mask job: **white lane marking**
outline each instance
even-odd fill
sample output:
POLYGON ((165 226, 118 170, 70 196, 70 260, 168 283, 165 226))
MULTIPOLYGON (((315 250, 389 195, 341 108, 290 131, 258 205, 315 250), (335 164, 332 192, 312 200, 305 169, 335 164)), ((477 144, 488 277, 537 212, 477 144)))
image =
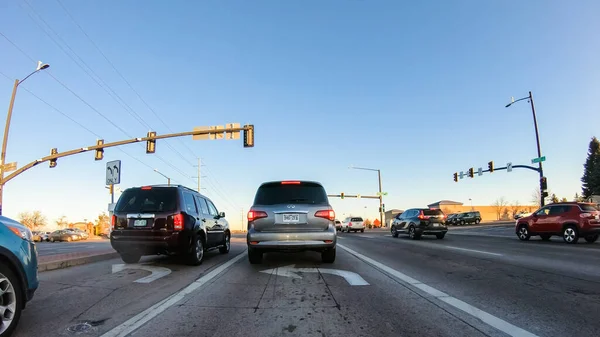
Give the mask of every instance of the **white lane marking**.
POLYGON ((444 247, 446 248, 460 250, 465 251, 478 253, 491 255, 498 256, 502 256, 502 254, 489 252, 477 250, 463 248, 450 246, 441 245, 440 247, 444 247))
POLYGON ((205 284, 230 267, 247 254, 244 252, 216 268, 207 274, 201 277, 183 289, 150 307, 104 334, 100 337, 109 337, 126 336, 133 332, 155 317, 180 301, 186 296, 205 284))
POLYGON ((300 273, 324 273, 328 274, 335 275, 342 277, 347 281, 349 285, 356 286, 369 285, 369 283, 365 280, 358 274, 350 271, 333 269, 319 268, 296 268, 294 264, 287 266, 264 270, 259 272, 293 278, 300 279, 303 277, 297 274, 300 273))
POLYGON ((430 286, 372 259, 349 248, 339 244, 337 246, 345 250, 358 258, 380 270, 434 297, 439 300, 444 302, 458 309, 511 336, 526 337, 538 337, 538 336, 514 325, 507 322, 486 312, 430 286))
POLYGON ((112 267, 112 273, 116 273, 122 271, 126 269, 136 269, 143 270, 151 272, 151 275, 135 280, 134 282, 139 283, 149 283, 154 281, 171 273, 171 270, 168 268, 155 266, 151 266, 146 264, 113 264, 112 267))

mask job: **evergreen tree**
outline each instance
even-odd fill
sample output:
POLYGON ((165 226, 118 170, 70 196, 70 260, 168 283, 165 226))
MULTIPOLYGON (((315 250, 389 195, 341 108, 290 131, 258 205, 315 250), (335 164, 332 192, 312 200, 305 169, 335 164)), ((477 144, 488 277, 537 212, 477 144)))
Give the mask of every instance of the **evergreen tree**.
POLYGON ((600 195, 600 141, 595 137, 593 137, 589 144, 588 156, 584 165, 584 173, 581 179, 582 183, 582 193, 584 198, 587 199, 594 195, 600 195))

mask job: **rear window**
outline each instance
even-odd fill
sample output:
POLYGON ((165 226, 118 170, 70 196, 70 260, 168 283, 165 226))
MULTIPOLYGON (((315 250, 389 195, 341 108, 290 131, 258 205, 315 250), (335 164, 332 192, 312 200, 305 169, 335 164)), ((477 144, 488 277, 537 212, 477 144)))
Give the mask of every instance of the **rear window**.
POLYGON ((340 224, 342 223, 338 220, 336 220, 335 222, 336 224, 340 224))
POLYGON ((592 205, 588 204, 581 204, 579 205, 582 210, 586 212, 594 211, 598 211, 598 208, 592 205))
POLYGON ((364 220, 360 217, 354 217, 349 221, 356 222, 361 222, 364 220))
POLYGON ((323 187, 319 184, 302 182, 299 184, 283 184, 279 182, 277 183, 271 183, 263 185, 258 189, 254 202, 255 205, 270 205, 287 203, 302 204, 328 204, 328 201, 326 193, 323 187))
POLYGON ((176 210, 177 206, 177 188, 161 187, 156 188, 152 188, 148 190, 144 190, 140 188, 129 189, 124 192, 119 199, 115 207, 115 212, 155 213, 158 212, 171 212, 176 210))
POLYGON ((424 211, 423 209, 423 214, 427 216, 432 216, 443 215, 443 212, 440 210, 435 210, 425 209, 424 211))

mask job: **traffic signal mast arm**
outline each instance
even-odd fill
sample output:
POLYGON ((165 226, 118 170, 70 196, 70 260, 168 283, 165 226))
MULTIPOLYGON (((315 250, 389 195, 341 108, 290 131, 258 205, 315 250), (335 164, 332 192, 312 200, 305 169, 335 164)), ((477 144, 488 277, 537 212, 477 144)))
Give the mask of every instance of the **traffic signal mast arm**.
MULTIPOLYGON (((378 196, 368 196, 360 195, 360 198, 373 199, 380 199, 380 197, 378 196)), ((355 195, 344 194, 344 198, 358 198, 359 194, 355 195)), ((336 197, 341 198, 341 194, 337 194, 339 195, 326 195, 329 197, 336 197)))
POLYGON ((155 135, 151 137, 143 137, 130 139, 109 143, 105 143, 92 146, 75 149, 46 156, 29 163, 16 170, 9 175, 8 175, 3 179, 2 184, 4 184, 29 169, 41 163, 52 160, 85 152, 112 147, 154 140, 171 138, 189 136, 211 134, 230 132, 254 131, 253 125, 247 125, 243 127, 233 128, 225 128, 217 130, 197 130, 185 132, 160 135, 155 135))

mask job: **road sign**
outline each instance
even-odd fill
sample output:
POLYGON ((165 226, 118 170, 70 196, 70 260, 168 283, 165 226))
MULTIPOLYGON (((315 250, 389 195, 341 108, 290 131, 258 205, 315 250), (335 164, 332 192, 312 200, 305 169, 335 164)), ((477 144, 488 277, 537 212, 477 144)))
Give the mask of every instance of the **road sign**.
POLYGON ((120 184, 121 166, 121 160, 117 160, 109 162, 108 162, 106 166, 106 185, 109 185, 120 184))
POLYGON ((17 166, 17 162, 10 162, 12 163, 7 163, 0 169, 5 172, 10 172, 16 170, 17 166))
POLYGON ((507 172, 511 172, 512 170, 512 163, 508 162, 510 163, 507 163, 507 172))
POLYGON ((531 162, 532 164, 537 163, 544 162, 546 159, 546 157, 544 156, 536 158, 535 158, 531 160, 531 162))
POLYGON ((460 179, 463 179, 464 175, 464 173, 462 170, 460 173, 460 179))
POLYGON ((302 276, 298 273, 316 273, 337 275, 343 277, 347 281, 349 285, 354 286, 369 285, 369 283, 365 280, 358 274, 350 271, 334 269, 316 268, 296 268, 295 265, 290 265, 286 266, 272 269, 263 270, 259 272, 269 274, 273 274, 279 276, 289 277, 291 278, 302 279, 302 276))
POLYGON ((386 192, 379 192, 375 195, 380 196, 386 196, 389 194, 386 192))
POLYGON ((479 168, 478 169, 478 176, 482 176, 483 175, 483 171, 481 167, 479 168))
POLYGON ((143 264, 116 264, 112 266, 112 273, 116 273, 122 271, 126 269, 131 269, 144 270, 150 272, 151 274, 142 278, 138 279, 133 282, 138 283, 149 283, 154 281, 171 273, 170 269, 163 267, 152 266, 143 264))

